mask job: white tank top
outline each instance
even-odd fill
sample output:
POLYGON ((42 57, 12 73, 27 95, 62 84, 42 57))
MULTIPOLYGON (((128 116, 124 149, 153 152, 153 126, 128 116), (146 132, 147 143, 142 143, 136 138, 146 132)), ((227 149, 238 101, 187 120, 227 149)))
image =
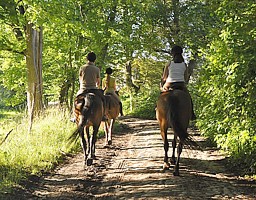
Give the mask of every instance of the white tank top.
POLYGON ((174 63, 172 60, 168 68, 169 72, 166 82, 174 83, 175 82, 185 82, 184 78, 184 74, 186 69, 186 66, 184 62, 180 63, 174 63))

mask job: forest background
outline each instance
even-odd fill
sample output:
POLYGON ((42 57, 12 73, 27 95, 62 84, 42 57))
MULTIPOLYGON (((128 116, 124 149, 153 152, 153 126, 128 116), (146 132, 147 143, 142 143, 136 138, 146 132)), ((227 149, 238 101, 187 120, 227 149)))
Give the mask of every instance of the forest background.
MULTIPOLYGON (((0 119, 1 125, 0 139, 4 141, 1 145, 0 160, 0 166, 2 173, 0 179, 4 182, 8 176, 17 178, 21 171, 37 173, 41 170, 28 169, 32 162, 18 169, 16 160, 12 162, 14 155, 13 150, 6 141, 6 133, 10 134, 8 139, 15 138, 15 133, 11 133, 11 121, 22 123, 22 118, 19 113, 25 113, 25 118, 28 122, 28 131, 25 137, 34 137, 33 126, 36 127, 36 120, 43 116, 47 119, 51 115, 51 123, 64 121, 55 114, 45 114, 50 103, 56 102, 69 114, 64 114, 66 120, 70 117, 74 96, 78 88, 78 73, 80 66, 87 62, 85 57, 88 52, 93 51, 97 54, 97 66, 101 68, 102 78, 107 67, 112 67, 126 114, 140 117, 155 118, 155 105, 159 92, 159 84, 164 66, 171 59, 170 50, 175 43, 184 47, 184 55, 191 74, 188 86, 195 105, 196 114, 198 118, 196 124, 201 133, 229 155, 232 166, 243 168, 242 175, 256 175, 256 137, 255 133, 256 125, 256 47, 256 4, 254 0, 142 0, 76 0, 1 0, 0 5, 0 119), (13 175, 9 174, 10 169, 15 169, 13 175), (12 116, 10 111, 15 111, 12 116)), ((53 127, 57 128, 56 124, 47 124, 40 134, 49 136, 56 131, 53 127)), ((66 122, 61 128, 62 134, 70 129, 66 122)), ((20 131, 17 125, 14 131, 20 131)), ((19 155, 28 153, 20 151, 19 155)), ((20 163, 26 162, 22 158, 20 163)))

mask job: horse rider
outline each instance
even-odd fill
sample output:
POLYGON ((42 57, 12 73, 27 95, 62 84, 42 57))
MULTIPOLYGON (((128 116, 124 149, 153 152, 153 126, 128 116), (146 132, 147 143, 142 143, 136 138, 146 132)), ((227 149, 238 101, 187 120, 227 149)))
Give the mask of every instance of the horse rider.
POLYGON ((77 96, 80 95, 91 92, 97 95, 102 99, 103 105, 104 114, 103 116, 103 121, 107 120, 105 111, 106 103, 103 90, 98 88, 100 88, 101 79, 100 81, 100 70, 96 65, 95 67, 96 54, 93 52, 91 52, 87 54, 87 63, 84 65, 80 67, 79 74, 79 83, 80 87, 78 93, 77 91, 77 96))
POLYGON ((188 69, 186 64, 182 55, 183 51, 181 47, 177 45, 175 45, 171 50, 171 55, 172 53, 173 60, 171 61, 165 66, 162 78, 162 83, 164 83, 161 89, 163 93, 164 92, 171 90, 178 89, 185 91, 190 97, 192 105, 192 115, 191 119, 195 121, 196 118, 193 107, 193 103, 191 97, 184 81, 188 79, 188 69))
POLYGON ((106 76, 102 81, 102 87, 104 91, 105 94, 109 93, 113 95, 118 101, 120 106, 120 115, 123 116, 122 104, 120 99, 118 95, 117 94, 116 85, 116 81, 114 77, 112 76, 111 75, 113 71, 111 68, 107 68, 106 71, 106 76))

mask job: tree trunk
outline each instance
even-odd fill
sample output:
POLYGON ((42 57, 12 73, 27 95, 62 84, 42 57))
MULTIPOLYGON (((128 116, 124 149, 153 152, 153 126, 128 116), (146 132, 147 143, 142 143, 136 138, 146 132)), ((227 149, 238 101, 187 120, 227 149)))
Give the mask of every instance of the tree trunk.
POLYGON ((187 80, 185 80, 188 84, 189 81, 191 76, 192 76, 194 68, 195 70, 196 64, 197 64, 195 59, 193 59, 189 61, 188 66, 188 75, 187 80))
POLYGON ((131 61, 127 61, 129 62, 126 62, 126 83, 129 89, 131 90, 131 88, 133 88, 136 94, 137 94, 140 88, 140 87, 134 84, 132 78, 132 68, 131 61))
POLYGON ((43 38, 42 32, 42 28, 39 28, 39 30, 35 30, 33 27, 33 24, 27 24, 26 27, 26 39, 27 41, 26 60, 28 78, 27 99, 28 112, 30 125, 29 126, 29 131, 31 131, 33 120, 35 116, 39 115, 40 111, 42 111, 43 107, 42 88, 42 36, 43 38))
POLYGON ((180 4, 179 0, 172 0, 173 10, 173 35, 174 43, 176 44, 180 44, 180 38, 179 34, 180 30, 179 17, 180 8, 179 10, 180 5, 178 4, 180 4))
MULTIPOLYGON (((65 64, 64 73, 66 77, 65 78, 63 81, 62 85, 60 90, 59 99, 60 108, 63 108, 64 104, 70 111, 71 107, 70 109, 71 102, 69 102, 69 90, 72 85, 72 82, 76 81, 73 78, 73 74, 72 70, 73 66, 72 61, 72 51, 70 47, 69 52, 69 57, 68 64, 65 64)), ((73 97, 73 94, 72 95, 73 97)))

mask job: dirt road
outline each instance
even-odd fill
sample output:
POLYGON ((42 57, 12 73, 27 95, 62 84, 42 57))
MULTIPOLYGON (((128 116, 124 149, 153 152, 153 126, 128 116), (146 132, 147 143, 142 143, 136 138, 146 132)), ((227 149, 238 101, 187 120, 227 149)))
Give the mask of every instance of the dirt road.
MULTIPOLYGON (((112 146, 108 148, 104 148, 104 139, 98 139, 96 153, 97 159, 92 166, 83 168, 83 156, 80 154, 70 159, 64 164, 60 166, 52 173, 37 180, 31 179, 32 184, 28 184, 26 188, 26 192, 21 192, 9 199, 117 199, 203 199, 256 199, 256 182, 245 180, 234 175, 225 169, 225 165, 224 156, 214 148, 205 146, 204 140, 190 129, 190 133, 203 147, 203 151, 189 149, 185 147, 182 156, 180 166, 180 177, 172 176, 172 171, 166 172, 162 172, 163 158, 164 152, 161 138, 156 120, 141 120, 133 118, 125 118, 119 121, 129 127, 121 133, 115 133, 112 146)), ((168 139, 172 139, 171 133, 168 139)), ((171 156, 171 148, 168 155, 171 156)))

